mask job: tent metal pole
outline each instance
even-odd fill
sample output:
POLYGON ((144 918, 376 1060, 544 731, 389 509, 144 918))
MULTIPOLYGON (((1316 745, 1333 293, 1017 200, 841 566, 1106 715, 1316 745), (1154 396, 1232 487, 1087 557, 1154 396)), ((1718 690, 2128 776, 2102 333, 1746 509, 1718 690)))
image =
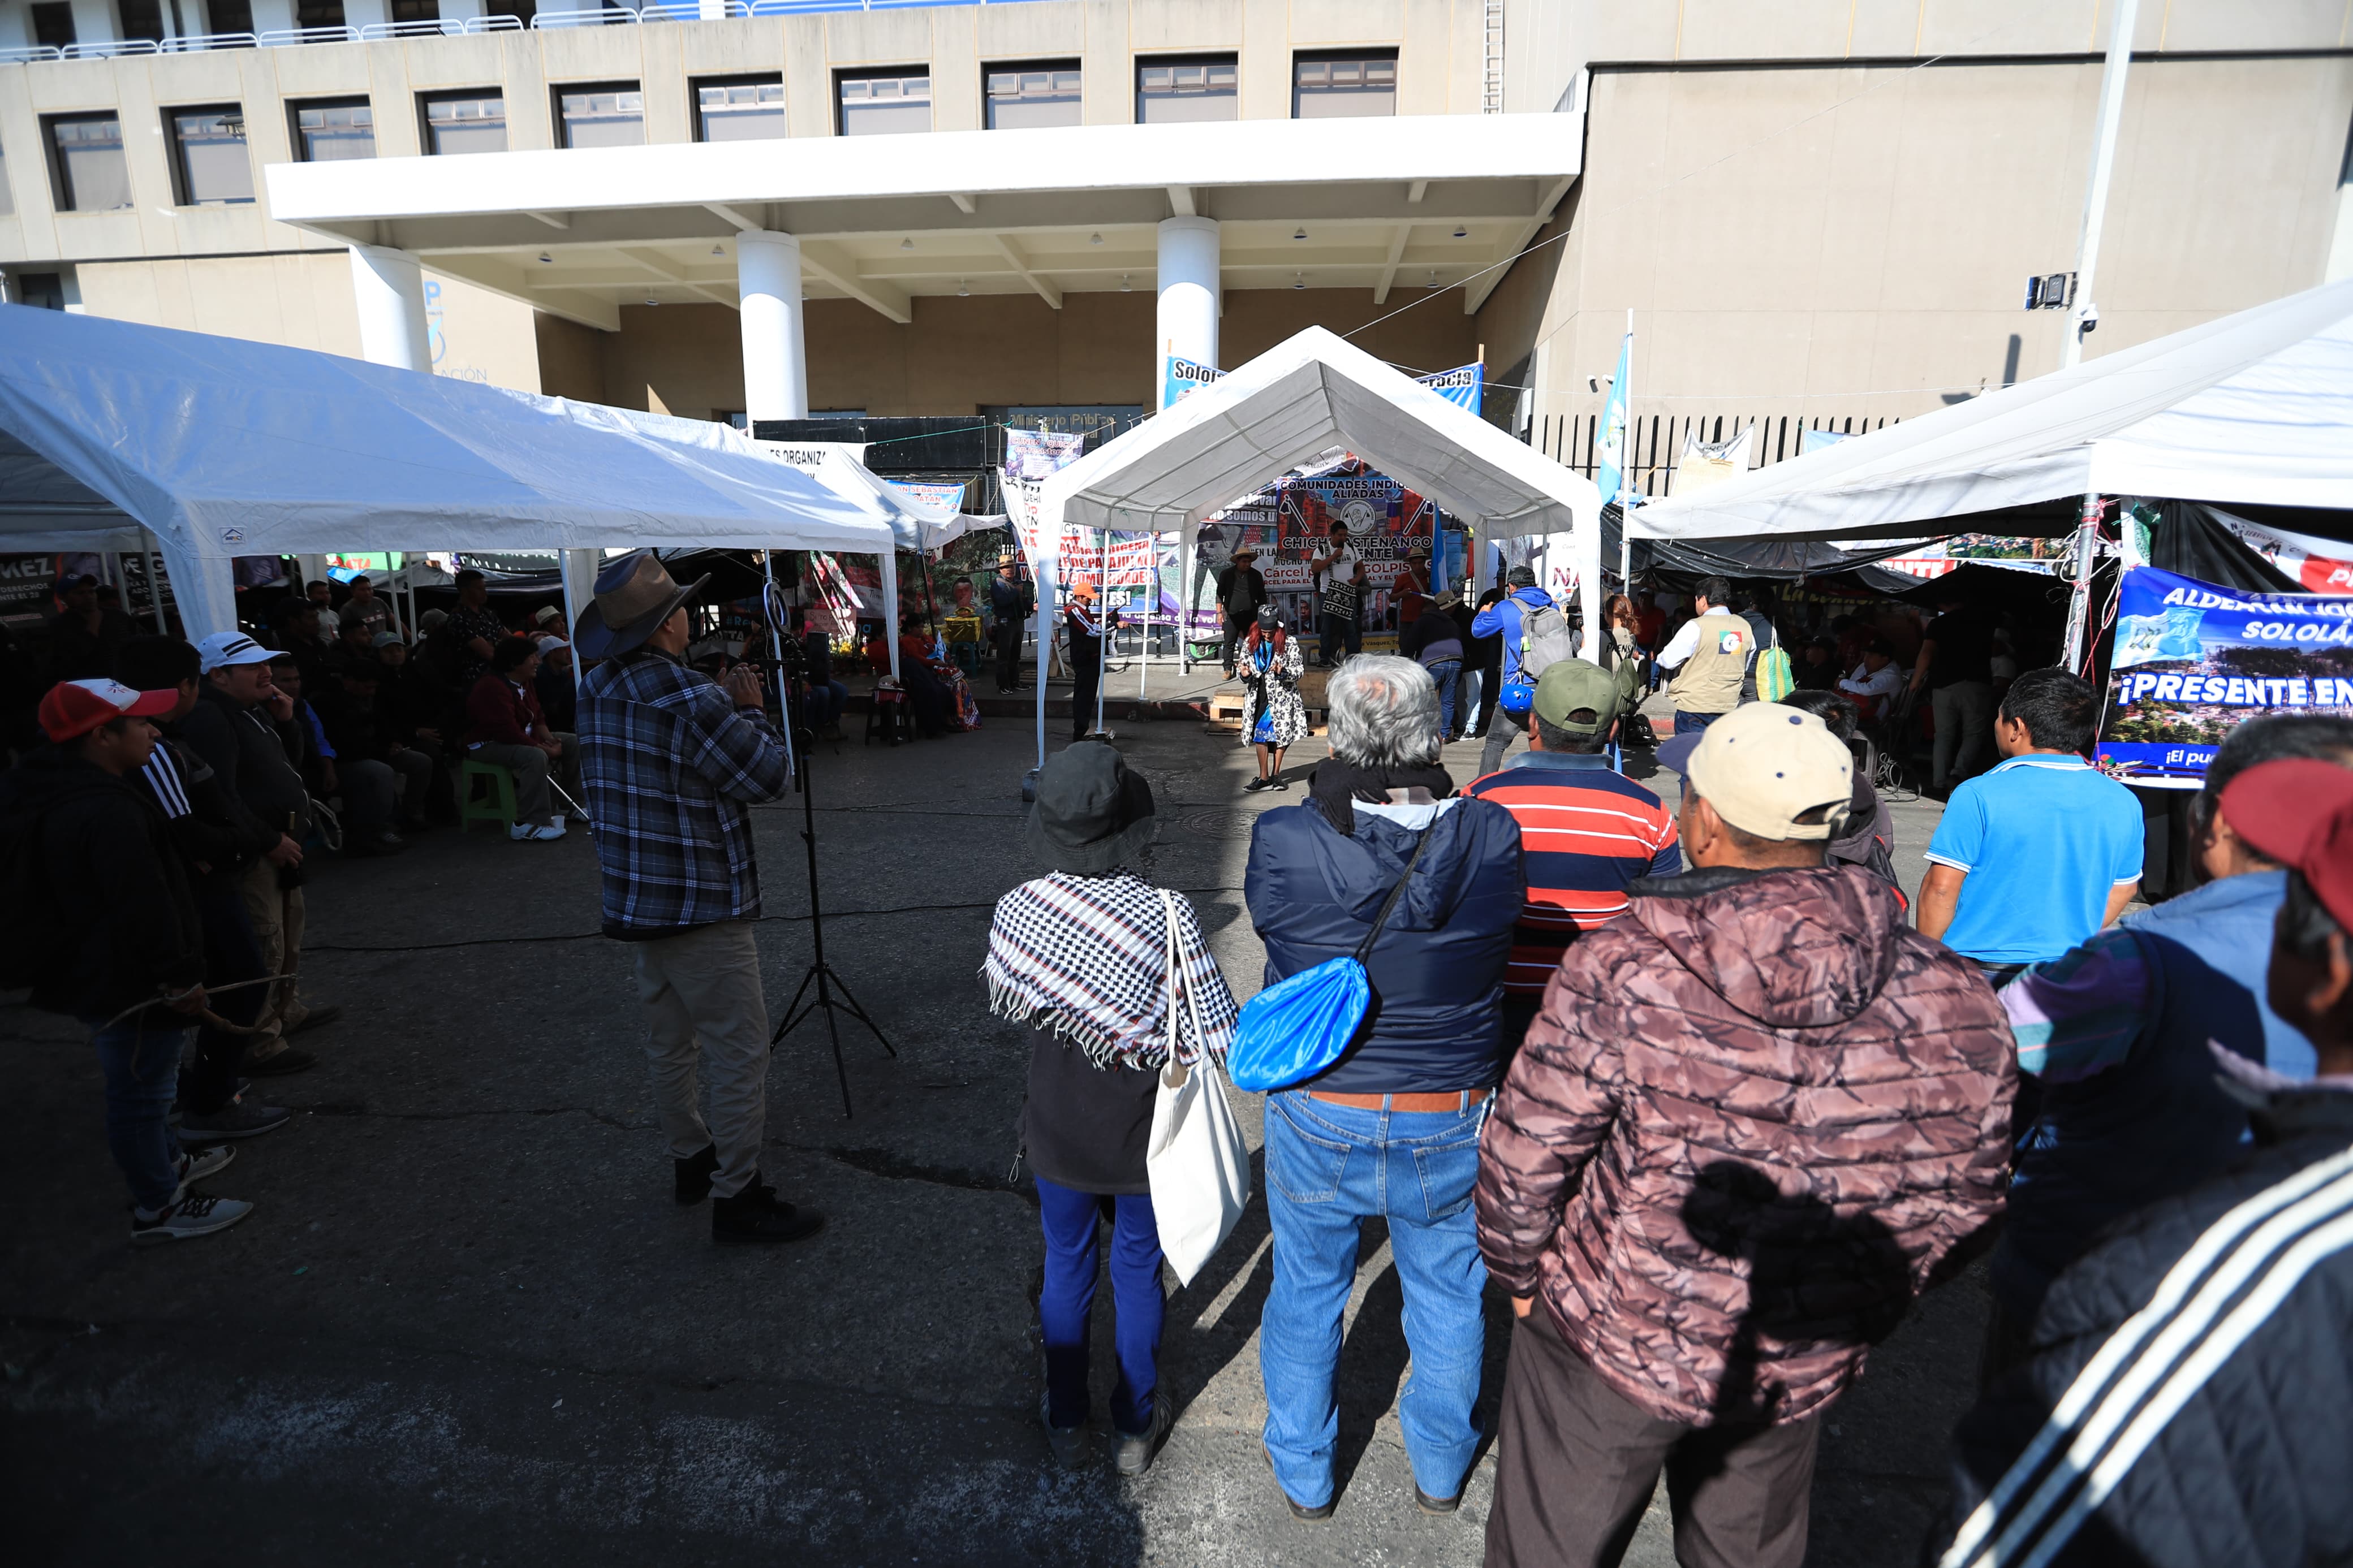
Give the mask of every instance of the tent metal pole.
MULTIPOLYGON (((778 729, 786 754, 788 773, 797 775, 797 760, 793 750, 792 731, 786 698, 779 613, 783 607, 773 568, 774 549, 764 549, 762 552, 765 585, 762 602, 763 618, 767 624, 773 660, 771 670, 774 684, 778 729)), ((574 663, 576 681, 579 661, 575 653, 574 663)))
POLYGON ((2084 497, 2081 520, 2071 544, 2071 569, 2073 576, 2065 637, 2064 668, 2072 673, 2080 673, 2084 664, 2089 616, 2092 571, 2096 555, 2097 525, 2105 510, 2105 499, 2095 491, 2084 497))
POLYGON ((162 595, 162 574, 159 556, 155 549, 153 535, 142 526, 141 531, 143 558, 153 620, 158 635, 166 635, 167 627, 162 595))
POLYGON ((1098 626, 1098 676, 1094 731, 1100 732, 1103 728, 1104 696, 1103 688, 1112 622, 1109 597, 1109 556, 1111 531, 1106 527, 1102 532, 1102 569, 1097 603, 1100 620, 1098 626))

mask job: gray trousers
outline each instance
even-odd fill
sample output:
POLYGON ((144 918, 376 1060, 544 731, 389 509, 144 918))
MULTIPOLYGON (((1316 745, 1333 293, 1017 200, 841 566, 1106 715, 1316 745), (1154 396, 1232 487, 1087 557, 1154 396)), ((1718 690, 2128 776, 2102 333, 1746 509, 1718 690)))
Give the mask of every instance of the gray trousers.
POLYGON ((339 776, 352 826, 369 831, 383 831, 391 828, 402 802, 412 815, 421 813, 423 796, 429 784, 434 767, 430 757, 415 749, 403 749, 385 760, 362 759, 343 763, 339 776))
POLYGON ((467 755, 473 760, 508 766, 515 777, 517 823, 536 825, 554 821, 549 785, 551 776, 577 798, 577 740, 569 732, 554 732, 563 750, 560 757, 553 761, 538 746, 488 742, 473 747, 467 755))
POLYGON ((1978 771, 1975 763, 1991 750, 1992 694, 1989 682, 1960 681, 1936 688, 1931 694, 1935 730, 1932 763, 1932 786, 1940 789, 1951 787, 1978 771))
POLYGON ((711 1190, 722 1198, 739 1194, 757 1173, 765 1121, 765 1091, 771 1048, 754 925, 749 921, 724 921, 629 946, 649 1031, 648 1052, 655 1100, 670 1155, 682 1160, 715 1144, 719 1164, 711 1190), (710 1105, 708 1119, 702 1109, 703 1080, 707 1076, 710 1105))
POLYGON ((1515 738, 1526 735, 1529 728, 1529 714, 1515 713, 1497 706, 1483 743, 1478 776, 1496 772, 1501 764, 1502 758, 1515 738))

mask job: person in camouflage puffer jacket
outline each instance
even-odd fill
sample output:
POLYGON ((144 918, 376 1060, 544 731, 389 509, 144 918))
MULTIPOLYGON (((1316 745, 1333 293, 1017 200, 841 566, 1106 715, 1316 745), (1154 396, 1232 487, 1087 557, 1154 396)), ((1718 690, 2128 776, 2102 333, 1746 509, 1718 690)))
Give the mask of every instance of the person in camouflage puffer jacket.
POLYGON ((1476 1197, 1482 1253, 1522 1314, 1507 1379, 1488 1563, 1609 1562, 1666 1468, 1682 1563, 1797 1563, 1802 1557, 1817 1415, 1859 1374, 1868 1346, 1893 1331, 1915 1294, 1957 1268, 2001 1208, 2015 1078, 2011 1039, 1999 1004, 1972 964, 1905 926, 1897 893, 1863 870, 1821 863, 1851 799, 1850 753, 1814 716, 1757 702, 1662 749, 1661 761, 1686 774, 1678 830, 1695 871, 1632 884, 1629 913, 1569 949, 1486 1125, 1476 1197))

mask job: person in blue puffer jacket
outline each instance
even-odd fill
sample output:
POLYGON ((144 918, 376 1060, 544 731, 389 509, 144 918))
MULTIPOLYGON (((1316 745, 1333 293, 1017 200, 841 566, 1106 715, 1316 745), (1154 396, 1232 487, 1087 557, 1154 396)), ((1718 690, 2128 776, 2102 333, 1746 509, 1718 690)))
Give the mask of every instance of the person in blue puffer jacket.
POLYGON ((1327 689, 1332 756, 1315 769, 1307 803, 1263 812, 1253 833, 1246 879, 1247 905, 1267 951, 1267 985, 1357 950, 1401 876, 1409 878, 1366 962, 1374 997, 1356 1038, 1326 1071, 1266 1100, 1265 1170, 1275 1269, 1261 1327, 1267 1456, 1293 1514, 1317 1520, 1332 1513, 1337 1421, 1333 1380, 1366 1216, 1384 1216, 1404 1296, 1414 1373, 1398 1408, 1419 1505, 1433 1514, 1454 1511, 1480 1436, 1472 1419, 1484 1346, 1480 1297, 1485 1280, 1471 1205, 1485 1110, 1503 1071, 1502 979, 1525 888, 1518 826, 1509 812, 1489 801, 1459 796, 1439 762, 1438 698, 1428 671, 1401 657, 1359 656, 1333 675, 1327 689))
MULTIPOLYGON (((1501 635, 1503 653, 1500 683, 1507 685, 1519 679, 1525 617, 1531 611, 1557 607, 1551 596, 1538 586, 1532 568, 1515 565, 1506 574, 1507 595, 1477 614, 1471 629, 1474 638, 1501 635)), ((1528 711, 1513 712, 1498 705, 1494 721, 1489 724, 1479 769, 1479 777, 1495 772, 1514 737, 1527 734, 1528 711)))

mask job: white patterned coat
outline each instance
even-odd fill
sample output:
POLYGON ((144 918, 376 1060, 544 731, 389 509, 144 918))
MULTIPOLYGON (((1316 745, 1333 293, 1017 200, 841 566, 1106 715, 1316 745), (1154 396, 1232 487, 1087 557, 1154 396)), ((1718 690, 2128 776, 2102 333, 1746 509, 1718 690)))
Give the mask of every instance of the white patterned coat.
POLYGON ((1263 679, 1256 679, 1256 631, 1239 651, 1238 670, 1244 679, 1245 699, 1241 736, 1243 744, 1250 746, 1262 706, 1271 714, 1273 738, 1271 743, 1277 750, 1288 748, 1307 732, 1306 712, 1296 689, 1304 667, 1302 640, 1286 631, 1280 650, 1271 658, 1263 679))

